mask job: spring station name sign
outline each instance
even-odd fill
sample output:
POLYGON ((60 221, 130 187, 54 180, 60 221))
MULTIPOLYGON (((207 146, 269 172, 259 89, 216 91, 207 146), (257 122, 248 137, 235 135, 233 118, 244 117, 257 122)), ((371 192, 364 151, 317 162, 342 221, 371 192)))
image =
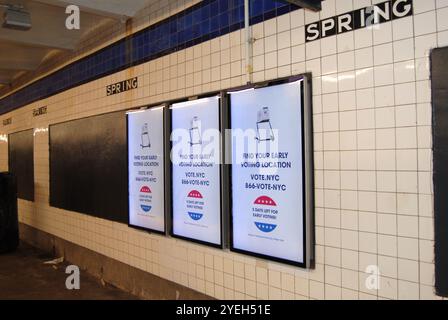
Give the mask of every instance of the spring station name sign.
POLYGON ((379 24, 407 17, 413 15, 413 0, 392 0, 378 3, 333 17, 332 17, 305 25, 305 38, 306 42, 309 42, 339 34, 373 26, 379 24))
POLYGON ((308 189, 305 177, 305 143, 303 84, 304 80, 255 89, 244 90, 231 93, 231 126, 234 137, 239 133, 246 139, 232 139, 232 148, 231 192, 232 200, 232 250, 299 265, 306 265, 307 238, 306 229, 309 211, 306 205, 308 189))
POLYGON ((129 224, 136 227, 139 227, 159 232, 165 232, 164 179, 164 107, 161 106, 141 111, 131 112, 127 114, 128 129, 128 162, 129 184, 129 224))

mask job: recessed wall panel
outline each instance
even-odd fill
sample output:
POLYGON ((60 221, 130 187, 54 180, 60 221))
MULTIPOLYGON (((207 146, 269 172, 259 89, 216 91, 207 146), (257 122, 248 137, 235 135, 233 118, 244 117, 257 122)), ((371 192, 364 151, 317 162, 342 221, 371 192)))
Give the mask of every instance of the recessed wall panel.
POLYGON ((18 197, 25 200, 34 201, 34 129, 28 130, 10 134, 8 139, 9 143, 9 171, 17 178, 17 187, 18 197))
POLYGON ((127 223, 128 219, 127 193, 127 156, 126 133, 126 119, 125 112, 115 112, 51 125, 49 130, 50 138, 50 205, 55 207, 87 214, 110 220, 127 223))

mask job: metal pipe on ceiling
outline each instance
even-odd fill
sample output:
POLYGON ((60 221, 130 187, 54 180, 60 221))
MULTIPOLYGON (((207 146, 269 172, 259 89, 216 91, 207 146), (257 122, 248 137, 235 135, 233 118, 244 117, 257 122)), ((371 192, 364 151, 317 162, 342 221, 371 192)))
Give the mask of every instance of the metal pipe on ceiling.
POLYGON ((309 9, 313 11, 321 11, 322 7, 321 4, 322 0, 282 0, 285 2, 291 3, 304 8, 309 9))

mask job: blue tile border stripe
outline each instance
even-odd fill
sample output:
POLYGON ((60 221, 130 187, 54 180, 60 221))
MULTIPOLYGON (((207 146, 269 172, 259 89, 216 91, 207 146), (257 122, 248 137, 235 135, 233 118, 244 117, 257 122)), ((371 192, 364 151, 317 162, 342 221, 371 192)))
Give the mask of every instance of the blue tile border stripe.
MULTIPOLYGON (((237 30, 244 27, 244 0, 205 0, 183 11, 120 40, 64 67, 43 78, 36 81, 0 100, 0 115, 14 110, 31 103, 48 97, 69 89, 160 57, 201 43, 237 30)), ((280 16, 298 8, 297 6, 280 1, 272 0, 250 0, 250 23, 254 24, 280 16)))

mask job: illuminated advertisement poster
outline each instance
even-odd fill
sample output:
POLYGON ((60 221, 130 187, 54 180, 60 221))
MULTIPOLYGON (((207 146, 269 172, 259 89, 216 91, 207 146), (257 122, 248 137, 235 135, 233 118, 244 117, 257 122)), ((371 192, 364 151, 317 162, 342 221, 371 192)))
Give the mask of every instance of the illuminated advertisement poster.
POLYGON ((172 146, 171 156, 172 164, 172 232, 174 236, 190 239, 212 245, 220 246, 222 242, 221 237, 221 183, 220 168, 219 111, 220 97, 211 97, 176 104, 172 104, 172 132, 171 136, 172 146))
POLYGON ((232 250, 239 251, 297 265, 305 265, 305 231, 305 205, 304 146, 302 80, 274 86, 231 92, 232 164, 231 178, 232 188, 232 250))
POLYGON ((160 232, 165 232, 164 180, 164 141, 163 137, 164 127, 164 107, 157 107, 141 111, 131 112, 127 114, 128 131, 128 161, 129 183, 129 225, 160 232))

